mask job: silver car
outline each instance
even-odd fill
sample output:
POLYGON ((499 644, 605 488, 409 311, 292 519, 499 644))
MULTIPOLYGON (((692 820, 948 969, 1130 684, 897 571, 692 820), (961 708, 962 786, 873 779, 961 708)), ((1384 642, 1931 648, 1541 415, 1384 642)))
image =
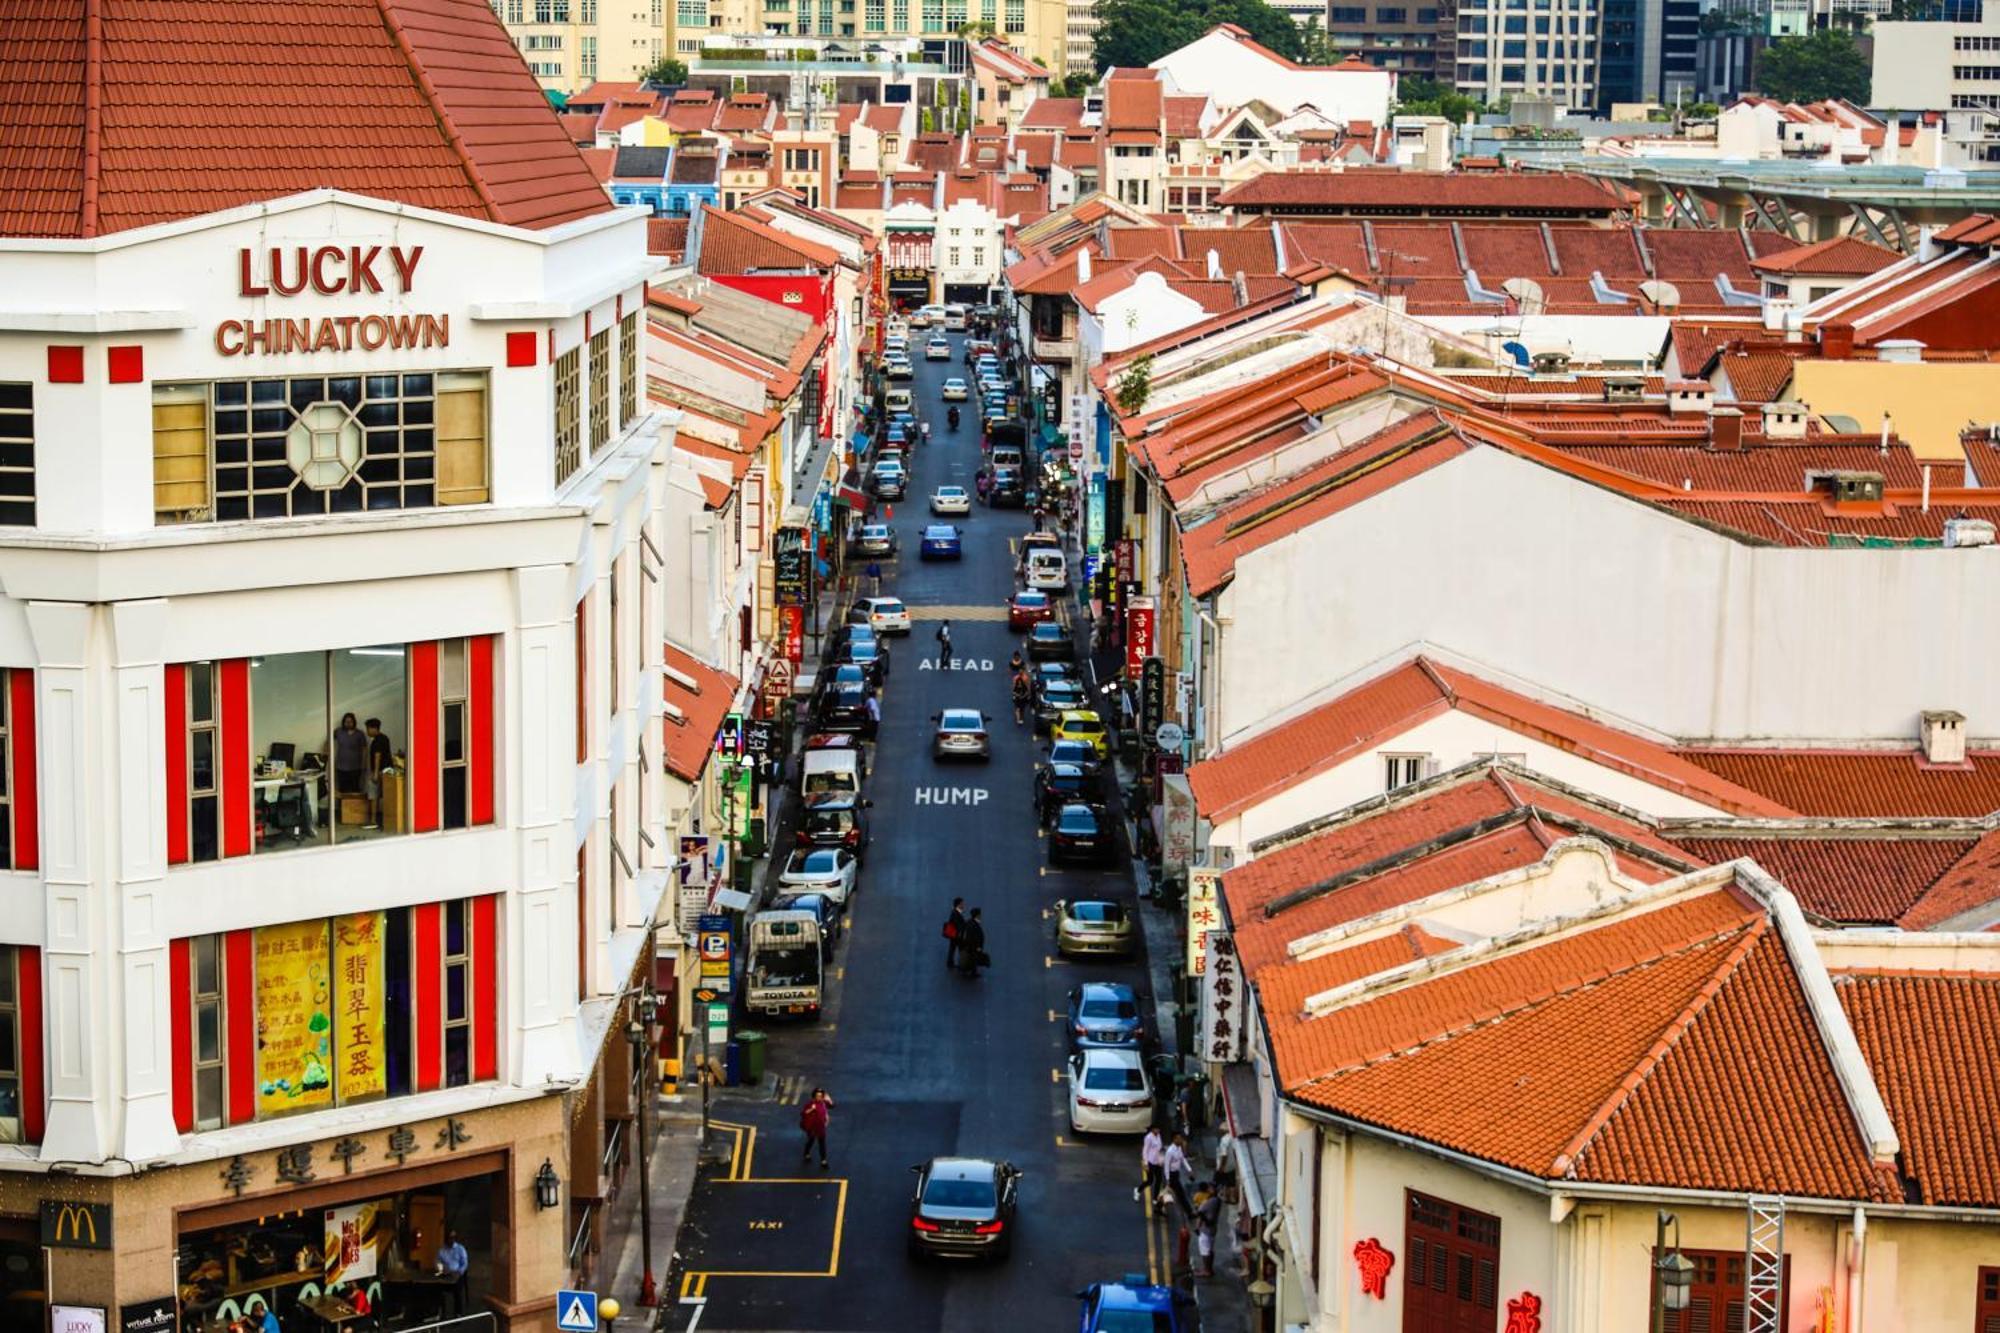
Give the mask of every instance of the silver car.
POLYGON ((1056 941, 1059 954, 1066 956, 1091 955, 1130 955, 1136 946, 1131 916, 1123 904, 1111 900, 1087 899, 1059 901, 1055 904, 1057 924, 1056 941))
POLYGON ((990 760, 990 742, 984 713, 969 709, 948 709, 934 716, 936 727, 933 743, 934 759, 963 758, 990 760))
POLYGON ((1152 1125, 1154 1101, 1150 1081, 1139 1050, 1092 1047, 1078 1051, 1069 1061, 1068 1096, 1070 1125, 1074 1132, 1142 1134, 1152 1125))

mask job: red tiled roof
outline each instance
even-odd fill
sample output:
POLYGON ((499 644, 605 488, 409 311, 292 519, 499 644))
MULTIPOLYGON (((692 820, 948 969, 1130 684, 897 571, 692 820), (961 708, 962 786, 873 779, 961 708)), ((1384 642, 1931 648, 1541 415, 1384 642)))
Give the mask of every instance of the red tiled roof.
POLYGON ((728 712, 739 683, 735 676, 705 663, 670 643, 664 646, 666 667, 697 682, 692 691, 669 675, 664 677, 665 700, 683 715, 678 720, 670 714, 663 719, 666 769, 688 782, 697 780, 715 744, 716 733, 728 712))
POLYGON ((1169 138, 1195 138, 1201 134, 1200 116, 1208 104, 1208 98, 1204 96, 1165 96, 1163 103, 1163 109, 1165 118, 1164 131, 1169 138))
POLYGON ((1084 109, 1083 98, 1037 98, 1024 112, 1019 128, 1023 130, 1042 130, 1075 131, 1081 128, 1084 109))
POLYGON ((594 145, 597 126, 597 117, 586 114, 561 114, 558 119, 565 133, 580 147, 594 145))
POLYGON ((1895 252, 1851 236, 1843 235, 1765 255, 1752 261, 1753 268, 1767 274, 1848 276, 1871 274, 1900 261, 1902 257, 1895 252))
POLYGON ((1583 211, 1608 214, 1620 208, 1617 200, 1599 185, 1585 179, 1561 175, 1464 174, 1373 170, 1365 171, 1266 172, 1229 188, 1217 198, 1218 207, 1255 209, 1301 207, 1336 209, 1357 214, 1397 210, 1502 211, 1528 213, 1583 211))
POLYGON ((325 187, 518 226, 546 227, 610 209, 611 205, 491 9, 479 0, 335 0, 285 11, 280 22, 256 0, 215 0, 196 6, 101 0, 89 7, 50 0, 11 0, 0 20, 12 38, 0 50, 0 79, 10 91, 10 110, 0 127, 0 235, 53 237, 97 236, 325 187), (102 37, 87 36, 86 12, 99 24, 102 37))
POLYGON ((1857 751, 1683 747, 1679 752, 1694 763, 1741 786, 1766 795, 1804 815, 1830 817, 1981 817, 2000 810, 2000 752, 1969 752, 1964 766, 1929 766, 1918 751, 1857 751))
POLYGON ((705 275, 745 274, 760 269, 831 268, 839 263, 839 255, 833 250, 738 213, 733 214, 710 206, 704 206, 700 253, 696 258, 697 271, 705 275))
POLYGON ((1141 77, 1111 78, 1106 84, 1104 120, 1105 128, 1112 131, 1132 130, 1157 131, 1163 111, 1163 90, 1161 84, 1146 70, 1141 77))
POLYGON ((1936 1206, 2000 1208, 2000 1117, 1993 1112, 2000 1103, 2000 978, 1989 976, 1854 973, 1837 978, 1836 991, 1899 1133, 1904 1171, 1915 1183, 1920 1203, 1936 1206))
MULTIPOLYGON (((1898 925, 1926 899, 1929 889, 1980 845, 1977 838, 1930 839, 1911 837, 1865 839, 1804 836, 1681 837, 1669 832, 1690 853, 1711 864, 1748 857, 1791 890, 1805 911, 1837 923, 1856 925, 1898 925)), ((1987 880, 1983 900, 2000 899, 2000 881, 1987 880)))
POLYGON ((1647 502, 1685 517, 1761 543, 1806 548, 1859 545, 1870 540, 1901 543, 1941 541, 1946 522, 1955 517, 1981 518, 2000 525, 2000 504, 1983 491, 1934 492, 1931 511, 1923 513, 1916 495, 1906 491, 1892 496, 1877 510, 1835 505, 1821 495, 1671 496, 1642 497, 1647 502))
POLYGON ((1735 401, 1748 404, 1760 404, 1781 401, 1792 381, 1795 357, 1784 352, 1732 350, 1719 357, 1716 374, 1726 374, 1735 401))
POLYGON ((649 218, 647 226, 647 253, 678 260, 685 256, 689 226, 688 219, 649 218))

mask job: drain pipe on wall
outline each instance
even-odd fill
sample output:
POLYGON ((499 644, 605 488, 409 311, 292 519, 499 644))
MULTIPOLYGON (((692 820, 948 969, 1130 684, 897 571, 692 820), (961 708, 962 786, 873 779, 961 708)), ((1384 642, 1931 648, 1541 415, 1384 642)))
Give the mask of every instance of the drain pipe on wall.
POLYGON ((1862 1333, 1863 1319, 1861 1304, 1866 1247, 1867 1216, 1865 1208, 1857 1205, 1854 1209, 1848 1246, 1847 1299, 1845 1333, 1862 1333))

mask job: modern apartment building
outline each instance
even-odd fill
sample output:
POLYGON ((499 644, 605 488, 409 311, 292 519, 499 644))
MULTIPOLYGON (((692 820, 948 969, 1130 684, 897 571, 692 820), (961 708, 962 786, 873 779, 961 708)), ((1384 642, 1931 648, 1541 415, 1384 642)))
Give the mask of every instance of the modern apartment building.
POLYGON ((1601 40, 1600 24, 1609 22, 1607 8, 1581 0, 1511 0, 1459 0, 1456 21, 1457 37, 1455 86, 1462 92, 1489 103, 1513 96, 1544 96, 1573 108, 1587 108, 1596 102, 1601 40))
POLYGON ((2000 5, 1995 11, 1971 14, 1968 21, 1909 21, 1878 19, 1872 27, 1875 41, 1872 69, 1871 105, 1910 110, 2000 111, 2000 5))
POLYGON ((1597 78, 1597 105, 1604 108, 1614 103, 1660 101, 1668 103, 1695 96, 1698 84, 1701 0, 1605 0, 1599 19, 1599 62, 1597 78))
POLYGON ((501 18, 533 74, 545 89, 561 93, 574 93, 598 81, 633 82, 667 51, 667 0, 490 0, 494 13, 501 18))
POLYGON ((1337 0, 1325 8, 1323 25, 1335 50, 1382 68, 1449 83, 1455 78, 1454 55, 1456 43, 1453 0, 1415 4, 1402 0, 1376 4, 1373 0, 1337 0))
POLYGON ((982 24, 1019 52, 1051 69, 1061 69, 1067 56, 1068 0, 664 0, 666 49, 685 61, 708 52, 710 60, 725 59, 736 38, 748 36, 812 38, 810 60, 843 60, 862 66, 892 66, 899 58, 892 53, 870 52, 867 45, 889 39, 910 39, 939 44, 958 38, 970 24, 982 24), (845 51, 827 47, 828 39, 846 46, 845 51))
POLYGON ((35 143, 0 155, 0 581, 0 865, 0 1270, 33 1278, 6 1301, 8 1328, 43 1328, 37 1302, 107 1310, 164 1301, 193 1329, 271 1308, 284 1322, 328 1293, 366 1291, 378 1314, 429 1318, 453 1294, 433 1277, 441 1244, 454 1232, 471 1256, 459 1302, 505 1329, 552 1329, 554 1292, 587 1274, 631 1099, 652 1059, 625 1036, 655 969, 650 922, 671 873, 663 794, 660 556, 672 414, 649 412, 643 379, 645 217, 612 207, 480 0, 328 0, 270 30, 252 7, 169 7, 139 27, 45 19, 34 58, 0 62, 13 95, 51 109, 35 143), (186 67, 230 68, 200 118, 173 117, 186 67))

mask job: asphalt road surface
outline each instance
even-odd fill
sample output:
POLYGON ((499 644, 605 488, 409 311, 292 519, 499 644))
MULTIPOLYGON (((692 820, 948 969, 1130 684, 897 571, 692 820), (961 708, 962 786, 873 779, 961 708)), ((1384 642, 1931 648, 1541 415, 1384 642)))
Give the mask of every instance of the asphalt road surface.
POLYGON ((766 1090, 716 1090, 711 1115, 732 1158, 698 1182, 662 1294, 666 1326, 678 1330, 953 1331, 1075 1329, 1080 1286, 1166 1266, 1165 1237, 1136 1200, 1138 1138, 1076 1140, 1067 1123, 1062 1016, 1070 989, 1087 980, 1122 980, 1146 993, 1143 961, 1070 963, 1055 958, 1050 903, 1066 896, 1132 897, 1128 868, 1052 870, 1030 806, 1036 739, 1012 720, 1007 660, 1022 640, 1007 629, 1003 605, 1015 587, 1013 543, 1031 525, 1024 512, 973 506, 960 563, 918 561, 931 488, 951 482, 972 488, 980 438, 971 404, 956 435, 947 431, 938 387, 948 375, 966 375, 957 334, 950 362, 915 361, 917 413, 932 423, 932 444, 915 449, 909 499, 893 506, 902 551, 884 585, 918 616, 911 638, 894 640, 879 739, 865 793, 874 803, 872 836, 820 1023, 770 1024, 766 1090), (1010 1260, 992 1266, 912 1261, 905 1253, 913 1165, 940 1153, 1006 1158, 1024 1170, 1016 1244, 1010 1260), (931 716, 946 707, 978 707, 988 714, 994 749, 990 764, 939 764, 930 757, 931 716), (954 895, 983 908, 992 969, 973 981, 947 970, 941 926, 954 895), (833 1096, 830 1168, 800 1163, 799 1100, 816 1084, 833 1096), (956 670, 936 670, 936 619, 951 617, 956 670))

